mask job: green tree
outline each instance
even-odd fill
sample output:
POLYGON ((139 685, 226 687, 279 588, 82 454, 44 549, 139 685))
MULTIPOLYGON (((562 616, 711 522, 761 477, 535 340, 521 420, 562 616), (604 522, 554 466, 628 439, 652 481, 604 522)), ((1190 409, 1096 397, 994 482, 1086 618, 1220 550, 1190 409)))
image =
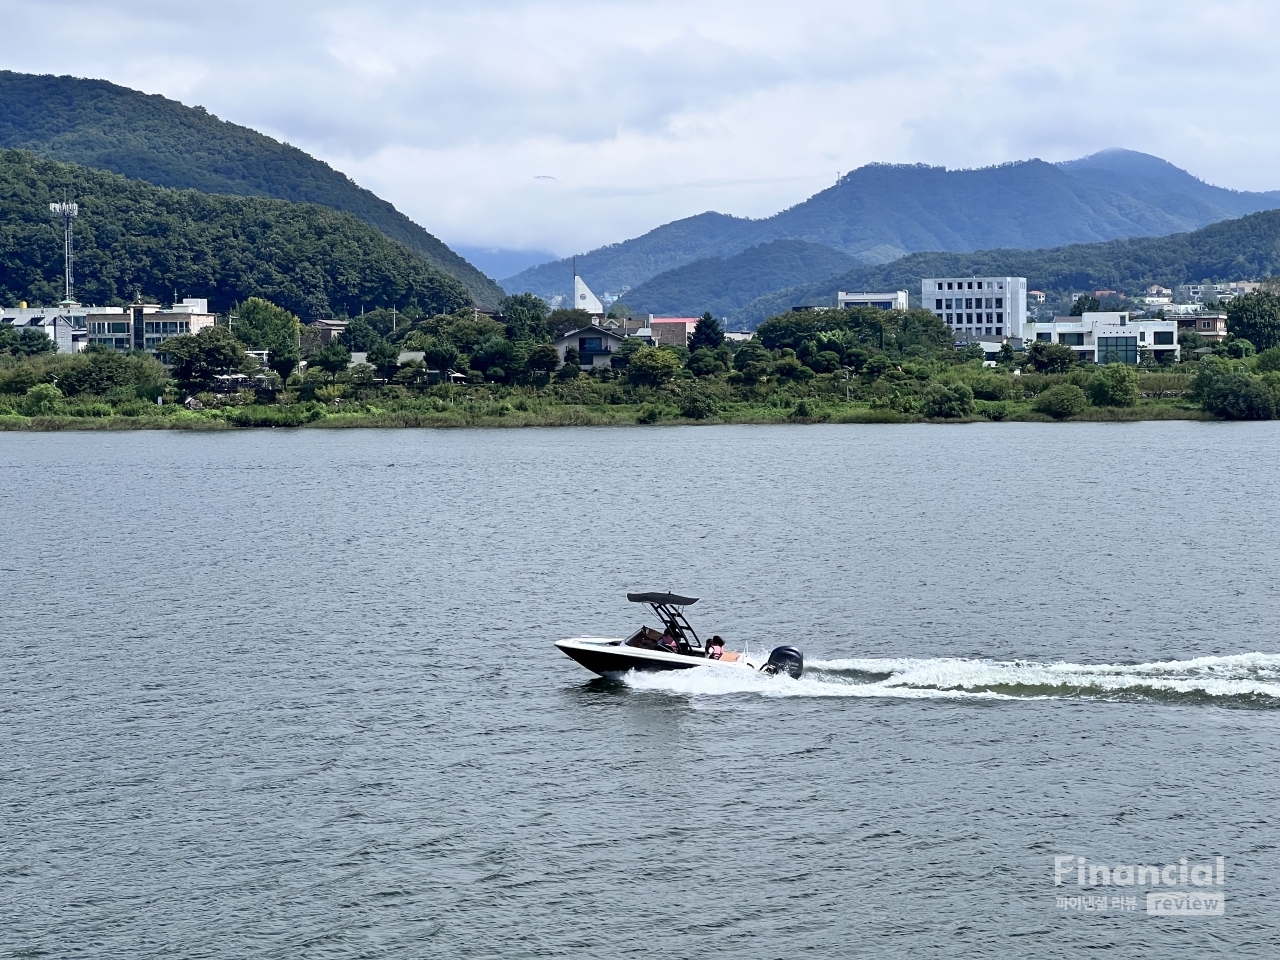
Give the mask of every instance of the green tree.
POLYGON ((500 310, 505 319, 506 335, 511 340, 528 340, 539 341, 546 340, 550 335, 547 324, 550 311, 545 301, 530 292, 506 297, 501 303, 500 310))
POLYGON ((35 329, 14 330, 11 326, 0 326, 0 353, 26 357, 56 352, 56 343, 41 330, 35 329))
POLYGON ((1264 420, 1275 419, 1280 411, 1280 383, 1267 379, 1251 377, 1244 373, 1230 372, 1212 377, 1203 392, 1201 403, 1203 409, 1217 417, 1238 420, 1264 420))
POLYGON ((1080 413, 1087 407, 1088 401, 1084 392, 1076 384, 1062 383, 1048 389, 1037 397, 1032 408, 1056 419, 1063 419, 1080 413))
POLYGON ((674 378, 681 365, 678 356, 661 348, 645 347, 636 352, 627 366, 627 375, 630 382, 641 385, 660 386, 674 378))
POLYGON ((702 316, 697 323, 688 344, 688 349, 693 352, 701 348, 707 348, 713 350, 721 345, 724 341, 724 331, 718 322, 708 310, 702 316))
POLYGON ((40 383, 31 387, 27 390, 20 407, 22 413, 27 416, 38 416, 52 414, 63 397, 62 392, 52 384, 40 383))
POLYGON ((960 419, 970 416, 974 409, 974 392, 966 385, 961 383, 948 386, 939 384, 931 385, 925 393, 923 413, 927 417, 938 419, 960 419))
POLYGON ((881 377, 895 369, 893 362, 881 353, 873 356, 864 364, 860 375, 862 380, 867 383, 873 383, 881 377))
POLYGON ((346 370, 351 362, 351 352, 338 340, 333 340, 329 345, 322 348, 309 362, 312 367, 320 369, 333 376, 346 370))
POLYGON ((216 376, 237 372, 246 359, 244 346, 226 326, 215 326, 202 330, 199 334, 174 337, 165 341, 164 352, 169 357, 172 375, 183 390, 192 393, 209 390, 214 385, 216 376))
POLYGON ((504 381, 519 374, 525 367, 524 358, 516 345, 504 338, 495 337, 486 340, 477 347, 471 356, 471 364, 473 368, 479 370, 494 379, 504 381))
POLYGON ((739 371, 745 371, 749 365, 759 363, 769 364, 772 360, 772 356, 769 350, 756 338, 743 343, 734 354, 733 367, 739 371))
POLYGON ((644 347, 645 343, 639 337, 627 337, 611 357, 610 364, 614 370, 625 370, 634 354, 644 347))
POLYGON ((526 362, 528 367, 531 371, 549 373, 554 371, 560 364, 559 353, 551 343, 539 343, 530 348, 526 362))
POLYGON ((295 315, 263 298, 251 297, 232 308, 236 316, 232 332, 248 349, 268 351, 268 366, 279 375, 282 381, 287 380, 301 360, 298 344, 301 327, 299 320, 295 315))
POLYGON ((380 337, 368 349, 366 358, 368 363, 372 365, 379 376, 389 380, 394 376, 399 364, 400 348, 380 337))
POLYGON ((699 389, 687 392, 681 397, 679 407, 681 416, 686 418, 700 421, 715 416, 718 412, 718 407, 714 398, 703 390, 699 389))
POLYGON ((1280 345, 1280 297, 1273 293, 1260 291, 1232 299, 1226 308, 1228 330, 1233 336, 1249 340, 1257 350, 1265 350, 1280 345))
POLYGON ((1139 393, 1139 375, 1137 370, 1124 363, 1114 363, 1103 366, 1093 378, 1089 385, 1090 397, 1096 406, 1131 407, 1137 404, 1139 393))
POLYGON ((688 368, 696 377, 707 377, 725 372, 726 368, 711 349, 703 347, 693 351, 687 363, 688 368))
POLYGON ((1078 363, 1079 358, 1076 352, 1062 344, 1036 340, 1030 345, 1026 353, 1027 365, 1036 372, 1045 373, 1065 373, 1078 363))
POLYGON ((814 377, 814 371, 801 363, 798 358, 793 355, 781 357, 773 366, 773 371, 776 376, 784 380, 807 381, 814 377))
POLYGON ((1254 355, 1256 351, 1254 344, 1250 341, 1241 337, 1232 337, 1225 345, 1226 352, 1228 356, 1236 359, 1243 359, 1254 355))
POLYGON ((1273 347, 1258 353, 1255 369, 1261 372, 1280 372, 1280 347, 1273 347))
POLYGON ((568 333, 591 325, 591 316, 587 311, 575 308, 571 309, 558 308, 551 312, 547 321, 547 325, 551 339, 556 339, 568 333))
POLYGON ((1070 311, 1070 316, 1081 316, 1087 312, 1098 312, 1101 308, 1101 303, 1097 298, 1090 295, 1081 295, 1074 303, 1070 311))
POLYGON ((458 367, 460 356, 459 350, 453 343, 446 339, 429 337, 421 344, 424 354, 424 361, 428 369, 437 370, 443 374, 458 367))
POLYGON ((342 343, 350 352, 368 352, 372 346, 379 338, 378 332, 361 317, 355 317, 350 320, 341 336, 342 343))

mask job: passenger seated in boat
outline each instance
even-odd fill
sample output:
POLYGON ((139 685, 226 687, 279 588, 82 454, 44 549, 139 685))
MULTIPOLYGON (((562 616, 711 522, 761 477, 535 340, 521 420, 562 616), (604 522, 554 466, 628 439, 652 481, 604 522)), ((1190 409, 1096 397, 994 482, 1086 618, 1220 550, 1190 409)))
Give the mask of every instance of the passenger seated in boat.
POLYGON ((724 655, 724 641, 719 635, 714 635, 708 642, 706 655, 708 659, 717 660, 721 660, 724 655))
POLYGON ((659 647, 671 653, 679 653, 679 648, 676 640, 669 628, 664 632, 659 640, 659 647))

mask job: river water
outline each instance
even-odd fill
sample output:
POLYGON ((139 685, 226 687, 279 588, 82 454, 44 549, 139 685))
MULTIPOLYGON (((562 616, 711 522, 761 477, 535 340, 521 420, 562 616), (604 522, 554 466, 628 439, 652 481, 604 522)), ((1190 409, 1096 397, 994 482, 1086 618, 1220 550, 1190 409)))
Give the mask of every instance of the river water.
POLYGON ((1275 957, 1280 946, 1280 634, 1280 424, 1132 423, 601 429, 0 435, 0 575, 0 957, 535 957, 1048 956, 1110 948, 1120 955, 1275 957), (687 612, 695 625, 760 650, 785 642, 803 647, 809 667, 803 680, 677 676, 595 680, 551 645, 560 636, 622 634, 641 619, 626 591, 666 589, 704 598, 687 612), (1070 856, 1105 865, 1223 864, 1223 916, 1148 916, 1145 885, 1081 891, 1070 856), (1095 893, 1112 894, 1101 911, 1083 906, 1095 893))

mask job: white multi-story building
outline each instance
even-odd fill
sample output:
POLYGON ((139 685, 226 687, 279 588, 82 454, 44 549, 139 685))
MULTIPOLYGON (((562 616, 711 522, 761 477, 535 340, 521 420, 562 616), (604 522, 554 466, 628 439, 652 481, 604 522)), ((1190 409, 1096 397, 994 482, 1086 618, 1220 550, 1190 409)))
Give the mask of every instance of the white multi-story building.
POLYGON ((1086 312, 1081 316, 1057 317, 1052 320, 1027 322, 1023 335, 1028 345, 1036 341, 1059 343, 1074 350, 1084 362, 1108 363, 1113 362, 1138 363, 1142 350, 1150 350, 1157 362, 1179 361, 1180 349, 1177 339, 1178 321, 1173 319, 1133 319, 1128 312, 1086 312))
POLYGON ((908 309, 908 292, 904 290, 892 292, 883 292, 859 293, 839 291, 837 295, 838 309, 847 309, 855 307, 873 307, 884 310, 893 310, 904 311, 908 309))
POLYGON ((1023 328, 1027 321, 1027 279, 1020 277, 925 278, 922 282, 922 307, 932 312, 958 335, 971 339, 980 336, 1024 337, 1023 328))
POLYGON ((216 324, 216 316, 207 310, 207 300, 189 298, 165 311, 158 304, 134 304, 125 309, 117 308, 95 309, 86 316, 89 343, 96 346, 112 348, 120 351, 141 350, 159 352, 163 342, 171 337, 197 333, 216 324))

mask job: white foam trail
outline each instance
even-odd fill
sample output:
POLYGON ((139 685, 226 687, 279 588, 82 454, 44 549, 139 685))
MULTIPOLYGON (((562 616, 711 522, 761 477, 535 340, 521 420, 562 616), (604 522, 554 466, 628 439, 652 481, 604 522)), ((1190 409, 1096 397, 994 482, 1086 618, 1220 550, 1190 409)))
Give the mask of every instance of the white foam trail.
POLYGON ((811 661, 800 681, 746 671, 706 669, 657 673, 627 673, 622 680, 635 689, 704 696, 750 693, 772 697, 876 697, 1016 700, 1071 697, 1158 696, 1162 693, 1197 695, 1218 698, 1257 697, 1280 699, 1280 654, 1251 653, 1139 664, 1084 664, 949 658, 857 658, 811 661))
POLYGON ((1011 699, 1005 695, 988 691, 972 692, 961 690, 924 689, 912 687, 885 687, 878 684, 858 683, 838 678, 820 679, 807 675, 798 680, 783 676, 771 676, 752 671, 699 669, 654 673, 628 671, 622 678, 623 682, 636 689, 709 696, 744 693, 753 693, 770 697, 876 697, 970 699, 1011 699))
POLYGON ((861 658, 811 662, 808 668, 816 671, 889 675, 872 686, 968 690, 1027 688, 1059 691, 1055 696, 1076 689, 1082 694, 1162 691, 1181 694, 1201 694, 1216 697, 1262 696, 1280 699, 1280 655, 1255 653, 1136 664, 1086 664, 956 659, 861 658))

